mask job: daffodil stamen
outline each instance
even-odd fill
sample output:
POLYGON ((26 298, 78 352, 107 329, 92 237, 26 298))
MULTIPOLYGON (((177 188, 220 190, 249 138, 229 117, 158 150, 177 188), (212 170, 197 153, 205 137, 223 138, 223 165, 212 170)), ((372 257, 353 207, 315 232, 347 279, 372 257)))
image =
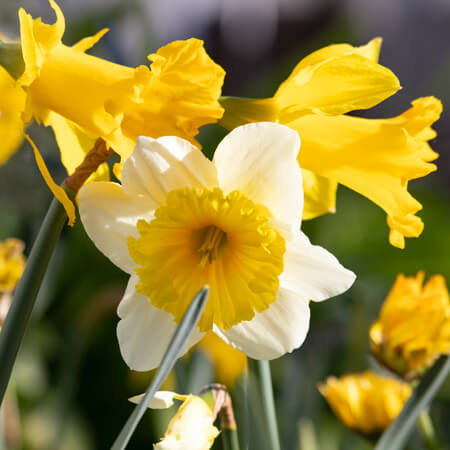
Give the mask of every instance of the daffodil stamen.
POLYGON ((220 248, 226 238, 226 235, 224 231, 214 225, 212 225, 205 228, 205 234, 203 242, 201 246, 198 251, 202 254, 199 266, 203 270, 208 262, 210 264, 217 259, 220 248))

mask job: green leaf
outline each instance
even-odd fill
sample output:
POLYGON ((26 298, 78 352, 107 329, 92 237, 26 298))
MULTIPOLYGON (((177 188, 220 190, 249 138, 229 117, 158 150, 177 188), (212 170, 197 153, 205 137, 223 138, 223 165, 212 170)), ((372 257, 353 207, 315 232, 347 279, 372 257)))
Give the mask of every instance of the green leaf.
POLYGON ((222 441, 222 445, 224 450, 239 450, 239 445, 237 431, 236 429, 222 429, 221 432, 222 441))
POLYGON ((154 395, 158 390, 166 378, 173 367, 193 329, 196 325, 202 313, 208 297, 209 291, 208 287, 204 287, 195 297, 186 311, 171 340, 163 357, 159 368, 156 374, 140 402, 135 408, 111 448, 113 450, 121 450, 125 448, 154 395))
MULTIPOLYGON (((12 303, 0 333, 0 404, 1 404, 11 375, 12 369, 38 293, 56 244, 67 218, 64 208, 55 197, 51 203, 29 256, 24 272, 18 284, 12 299, 12 303)), ((66 188, 66 192, 72 200, 76 194, 71 190, 66 188)))
POLYGON ((374 450, 401 450, 406 444, 415 426, 420 415, 430 403, 447 377, 450 370, 450 357, 446 356, 441 356, 425 374, 396 419, 383 434, 377 444, 374 450))

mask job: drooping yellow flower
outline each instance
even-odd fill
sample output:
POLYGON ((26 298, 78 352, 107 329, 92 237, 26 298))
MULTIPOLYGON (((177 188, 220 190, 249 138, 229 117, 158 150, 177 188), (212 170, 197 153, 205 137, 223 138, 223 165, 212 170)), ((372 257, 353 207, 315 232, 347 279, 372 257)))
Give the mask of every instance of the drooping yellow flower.
MULTIPOLYGON (((204 400, 198 396, 192 395, 183 395, 165 391, 160 391, 155 394, 148 408, 157 409, 163 409, 168 408, 173 405, 174 399, 181 400, 182 404, 170 421, 164 436, 160 442, 154 445, 154 450, 207 450, 211 448, 215 439, 219 434, 219 430, 213 425, 214 419, 213 412, 204 400)), ((142 399, 142 394, 129 399, 134 403, 138 403, 142 399)))
POLYGON ((421 270, 415 277, 406 277, 400 273, 397 278, 381 310, 379 318, 371 327, 370 336, 372 351, 378 360, 399 374, 407 378, 419 375, 430 366, 437 357, 442 354, 450 354, 450 304, 449 295, 444 278, 440 275, 433 275, 424 286, 424 274, 421 270))
POLYGON ((10 238, 0 242, 0 292, 8 292, 14 290, 22 274, 25 267, 26 260, 23 254, 24 246, 23 242, 14 238, 10 238))
POLYGON ((1 144, 0 149, 0 165, 4 164, 15 151, 16 151, 23 139, 24 125, 21 116, 21 114, 24 109, 26 96, 24 90, 17 86, 14 79, 11 76, 4 68, 0 66, 0 140, 1 144))
MULTIPOLYGON (((94 36, 85 38, 72 46, 63 45, 62 40, 65 29, 65 18, 54 0, 48 0, 56 15, 56 22, 51 25, 43 23, 40 18, 34 19, 21 8, 19 12, 22 53, 25 65, 24 71, 15 84, 26 91, 26 103, 22 110, 22 118, 26 124, 33 118, 53 128, 61 153, 62 162, 70 175, 81 162, 99 136, 124 159, 131 155, 137 136, 143 135, 157 137, 170 134, 182 137, 197 145, 195 138, 200 126, 215 122, 222 116, 223 110, 218 101, 225 72, 209 58, 204 49, 202 40, 194 39, 172 42, 147 57, 152 61, 151 67, 143 66, 133 68, 113 63, 86 53, 108 30, 102 30, 94 36)), ((103 163, 97 172, 97 178, 108 178, 108 167, 103 163)), ((118 164, 116 174, 120 177, 121 168, 118 164)))
POLYGON ((368 435, 383 431, 396 417, 411 394, 411 388, 407 383, 399 381, 393 378, 384 377, 370 371, 359 374, 349 374, 338 379, 334 377, 329 377, 324 384, 319 385, 319 389, 338 418, 348 427, 368 435))
POLYGON ((305 198, 304 219, 310 219, 335 210, 336 189, 339 183, 365 196, 382 208, 387 214, 387 221, 390 229, 389 240, 392 245, 403 249, 405 237, 418 237, 424 228, 421 219, 414 214, 421 209, 420 203, 411 196, 407 189, 408 181, 426 175, 437 168, 429 162, 437 158, 427 142, 436 135, 430 127, 439 118, 442 108, 441 102, 433 97, 420 98, 412 102, 412 108, 397 117, 386 119, 367 119, 344 115, 353 110, 370 108, 395 93, 400 87, 398 80, 392 72, 377 63, 381 39, 374 39, 365 46, 355 47, 346 44, 332 45, 319 50, 301 60, 286 81, 282 83, 272 98, 260 100, 225 98, 221 101, 226 111, 220 124, 229 129, 246 122, 269 120, 287 125, 298 132, 302 140, 302 147, 298 160, 303 172, 305 198))
POLYGON ((218 382, 227 386, 228 387, 233 387, 236 381, 244 372, 247 366, 247 358, 245 354, 227 344, 221 339, 213 333, 209 332, 199 343, 198 346, 211 360, 215 369, 215 377, 218 382))
POLYGON ((80 216, 87 233, 99 249, 118 266, 130 274, 130 280, 117 312, 121 319, 118 325, 118 335, 122 356, 133 370, 148 370, 157 367, 172 335, 194 295, 205 285, 209 285, 209 297, 203 313, 184 350, 198 342, 207 331, 212 331, 239 350, 256 359, 273 359, 300 346, 306 337, 309 323, 309 301, 321 301, 348 290, 355 278, 354 274, 340 265, 336 258, 321 247, 312 245, 300 229, 302 201, 301 173, 296 161, 299 145, 298 133, 284 126, 272 123, 257 123, 236 128, 219 144, 212 162, 187 141, 174 137, 151 138, 139 137, 133 155, 125 161, 122 176, 122 185, 108 182, 91 183, 81 189, 78 197, 80 216), (152 352, 148 351, 148 342, 152 342, 152 352))
POLYGON ((54 0, 49 1, 56 14, 56 21, 53 25, 43 24, 40 19, 34 19, 21 8, 19 12, 22 49, 26 70, 17 82, 27 90, 26 119, 35 119, 58 128, 51 113, 56 113, 70 121, 94 139, 101 137, 125 159, 131 154, 137 137, 143 135, 154 137, 165 135, 176 135, 196 143, 194 137, 198 132, 198 126, 217 121, 224 111, 218 102, 225 72, 208 57, 201 41, 194 39, 172 42, 148 57, 153 63, 151 67, 141 66, 134 68, 124 66, 84 53, 90 48, 108 31, 102 30, 94 36, 83 39, 71 47, 61 43, 65 28, 64 16, 54 0))

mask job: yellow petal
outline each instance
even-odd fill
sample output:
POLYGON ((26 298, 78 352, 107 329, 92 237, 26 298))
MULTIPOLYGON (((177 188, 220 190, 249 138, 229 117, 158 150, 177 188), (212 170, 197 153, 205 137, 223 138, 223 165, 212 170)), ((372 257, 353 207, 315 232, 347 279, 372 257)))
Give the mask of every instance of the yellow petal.
POLYGON ((140 94, 141 102, 133 104, 126 112, 121 126, 123 134, 134 144, 138 136, 142 135, 155 138, 166 135, 179 136, 199 146, 194 137, 198 134, 198 128, 203 125, 216 122, 223 115, 223 109, 218 101, 225 73, 207 54, 203 46, 203 42, 197 39, 189 39, 185 41, 175 41, 161 48, 154 54, 147 56, 151 62, 151 81, 144 86, 140 94))
POLYGON ((12 77, 4 68, 0 66, 0 139, 1 143, 0 152, 0 165, 5 163, 9 158, 17 149, 22 142, 24 129, 23 122, 21 118, 21 114, 25 107, 25 93, 22 88, 18 87, 12 77))
POLYGON ((21 8, 19 11, 20 29, 22 48, 22 52, 25 64, 25 71, 19 80, 20 84, 28 86, 34 81, 39 74, 42 65, 48 52, 61 41, 65 28, 65 21, 62 12, 54 0, 49 0, 50 5, 56 14, 56 21, 53 25, 43 24, 40 18, 35 20, 21 8))
POLYGON ((304 205, 302 218, 305 220, 311 219, 327 213, 334 213, 336 210, 336 200, 337 182, 325 177, 316 174, 306 169, 302 169, 303 186, 304 194, 304 205))
POLYGON ((72 46, 72 48, 77 50, 81 52, 84 52, 94 46, 109 30, 108 28, 104 28, 95 34, 95 35, 87 37, 82 39, 72 46))
POLYGON ((309 112, 317 114, 343 114, 353 110, 369 108, 379 103, 396 92, 400 87, 397 77, 388 69, 359 54, 354 53, 328 58, 318 63, 304 67, 297 71, 281 84, 274 97, 281 112, 279 119, 281 123, 286 123, 309 112))
POLYGON ((422 207, 407 191, 408 180, 424 176, 437 168, 428 162, 437 156, 422 138, 432 135, 430 126, 439 116, 442 106, 437 99, 431 97, 416 100, 411 108, 400 116, 390 119, 367 119, 345 116, 319 116, 309 115, 290 123, 289 126, 297 131, 302 139, 302 150, 299 154, 300 166, 322 176, 343 184, 368 198, 381 207, 388 215, 388 225, 394 232, 390 235, 391 244, 402 247, 403 237, 415 237, 421 234, 423 223, 415 214, 422 207))
MULTIPOLYGON (((47 124, 51 126, 54 132, 57 143, 61 153, 61 160, 70 176, 75 170, 83 161, 86 155, 95 145, 96 137, 90 136, 74 123, 51 111, 47 118, 47 124)), ((109 181, 109 169, 107 164, 103 163, 98 168, 96 172, 90 176, 86 182, 97 181, 109 181)))
POLYGON ((302 59, 293 70, 290 76, 291 77, 295 76, 299 71, 308 66, 318 64, 332 57, 356 54, 367 58, 376 63, 377 63, 382 42, 382 39, 378 37, 370 41, 365 45, 359 47, 355 47, 346 43, 329 45, 314 52, 302 59))
POLYGON ((53 180, 39 151, 34 143, 28 135, 25 135, 26 139, 28 140, 31 145, 33 149, 36 162, 42 175, 48 186, 56 198, 60 201, 64 208, 68 216, 69 220, 69 225, 73 227, 76 217, 74 204, 70 200, 63 188, 57 185, 53 180))

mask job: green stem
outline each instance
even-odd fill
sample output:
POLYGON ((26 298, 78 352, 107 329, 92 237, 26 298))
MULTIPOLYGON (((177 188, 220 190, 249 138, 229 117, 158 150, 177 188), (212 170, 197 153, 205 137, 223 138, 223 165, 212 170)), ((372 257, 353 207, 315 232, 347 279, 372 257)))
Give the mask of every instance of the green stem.
POLYGON ((435 429, 428 411, 424 410, 419 417, 418 425, 421 432, 424 443, 426 447, 430 450, 440 450, 441 446, 439 441, 436 435, 435 429))
POLYGON ((222 429, 221 432, 222 440, 222 444, 223 450, 239 450, 239 445, 238 441, 237 430, 235 429, 222 429))
POLYGON ((264 414, 268 432, 269 444, 271 450, 281 450, 275 407, 270 368, 269 361, 261 360, 251 360, 249 357, 249 366, 254 373, 258 381, 262 400, 263 402, 263 412, 264 414))
MULTIPOLYGON (((31 252, 24 272, 18 284, 9 310, 0 333, 0 404, 1 404, 7 387, 18 351, 24 334, 38 293, 50 259, 67 217, 66 213, 61 203, 54 198, 45 217, 31 252)), ((76 194, 72 191, 67 189, 68 196, 73 199, 76 194)))

